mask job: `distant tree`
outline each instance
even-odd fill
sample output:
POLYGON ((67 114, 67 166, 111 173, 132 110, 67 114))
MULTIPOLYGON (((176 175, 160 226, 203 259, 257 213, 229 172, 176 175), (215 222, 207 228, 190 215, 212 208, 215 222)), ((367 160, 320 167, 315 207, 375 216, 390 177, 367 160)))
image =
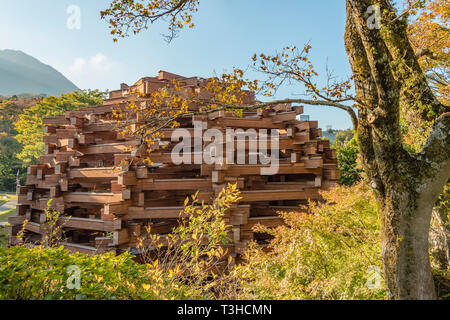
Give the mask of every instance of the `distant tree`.
MULTIPOLYGON (((448 52, 449 46, 449 30, 450 8, 448 0, 430 0, 422 1, 422 6, 410 6, 418 1, 409 0, 405 0, 410 5, 408 30, 408 36, 415 54, 429 84, 430 88, 440 102, 446 105, 450 105, 450 87, 449 82, 450 60, 450 56, 448 52)), ((402 128, 405 144, 414 151, 418 151, 425 145, 427 137, 430 133, 433 125, 433 121, 419 116, 412 110, 406 108, 402 108, 401 117, 402 128)))
POLYGON ((35 104, 41 97, 34 95, 26 95, 24 99, 21 94, 18 99, 11 97, 0 101, 0 190, 5 191, 14 191, 16 186, 16 177, 17 171, 20 171, 20 177, 21 182, 24 182, 26 171, 21 160, 17 158, 17 154, 22 151, 22 146, 14 137, 17 133, 13 123, 18 120, 19 116, 26 107, 35 104))
POLYGON ((93 91, 77 91, 67 94, 63 94, 59 97, 52 96, 45 98, 35 105, 23 111, 18 120, 14 125, 19 134, 15 137, 23 146, 22 151, 18 154, 18 158, 22 160, 25 166, 37 162, 39 158, 44 152, 44 144, 42 138, 44 134, 44 127, 42 121, 44 117, 56 116, 61 115, 70 110, 76 110, 82 107, 101 104, 104 97, 104 93, 97 90, 93 91))
MULTIPOLYGON (((443 103, 450 104, 450 91, 449 78, 450 58, 448 50, 449 48, 449 39, 450 5, 448 0, 435 0, 431 1, 425 1, 425 5, 421 8, 413 10, 408 28, 409 38, 420 63, 430 83, 432 89, 435 91, 438 98, 443 103)), ((407 1, 412 2, 412 0, 407 1)))
POLYGON ((0 132, 4 132, 13 135, 18 134, 14 126, 14 122, 18 120, 19 114, 22 112, 23 108, 19 107, 14 101, 8 100, 2 100, 0 103, 0 132))
POLYGON ((339 130, 336 135, 334 143, 334 147, 343 146, 353 138, 354 134, 353 130, 349 129, 345 129, 347 130, 339 130))
POLYGON ((22 183, 26 172, 23 167, 22 161, 17 158, 17 151, 21 149, 21 145, 11 136, 4 133, 0 133, 0 191, 8 191, 12 192, 15 191, 16 185, 16 178, 17 172, 19 169, 21 174, 20 176, 22 183))
POLYGON ((355 136, 348 141, 346 140, 342 143, 334 144, 337 152, 338 167, 340 171, 340 185, 351 186, 358 182, 358 181, 362 180, 362 168, 360 164, 358 164, 359 149, 358 144, 357 137, 355 136))
POLYGON ((333 146, 336 150, 338 163, 338 167, 340 171, 340 185, 351 186, 362 179, 362 168, 361 163, 358 163, 359 151, 357 137, 351 129, 341 130, 337 132, 333 146))

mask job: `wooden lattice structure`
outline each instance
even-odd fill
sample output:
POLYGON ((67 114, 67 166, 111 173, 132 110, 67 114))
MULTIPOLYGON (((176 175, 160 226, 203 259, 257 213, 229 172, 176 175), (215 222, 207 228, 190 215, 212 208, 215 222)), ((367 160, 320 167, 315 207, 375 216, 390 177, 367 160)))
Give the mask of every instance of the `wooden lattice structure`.
MULTIPOLYGON (((122 84, 120 90, 110 92, 108 99, 101 105, 68 112, 62 116, 44 119, 45 131, 45 154, 40 157, 40 164, 29 167, 25 186, 20 187, 16 216, 10 217, 9 245, 17 244, 17 235, 25 219, 30 220, 26 225, 26 238, 28 242, 41 241, 47 231, 47 221, 44 213, 48 200, 52 198, 52 206, 63 214, 62 219, 65 237, 63 244, 69 250, 91 254, 112 251, 136 250, 138 238, 145 232, 144 226, 150 223, 152 233, 166 234, 175 226, 186 197, 198 191, 200 200, 210 203, 226 183, 236 183, 241 191, 242 200, 227 212, 227 220, 232 227, 231 236, 234 242, 230 248, 233 255, 241 253, 250 239, 263 240, 265 236, 253 233, 252 227, 259 223, 268 226, 277 226, 283 222, 276 212, 295 209, 309 199, 319 199, 319 189, 328 189, 335 185, 339 177, 335 151, 330 148, 329 140, 320 139, 321 133, 317 121, 299 121, 297 116, 303 112, 302 106, 276 105, 269 110, 244 112, 242 117, 223 111, 181 120, 181 127, 193 131, 193 121, 205 121, 207 128, 228 129, 279 129, 279 169, 276 175, 261 175, 261 169, 265 165, 233 164, 173 164, 170 152, 174 144, 170 139, 173 129, 164 129, 160 144, 169 144, 169 148, 153 150, 150 155, 153 165, 147 165, 142 161, 144 150, 132 148, 137 144, 134 138, 118 133, 116 123, 111 114, 113 108, 134 101, 144 107, 147 100, 129 93, 135 90, 146 94, 163 87, 168 81, 175 79, 182 82, 184 86, 201 90, 204 79, 186 78, 162 71, 154 78, 141 78, 133 87, 122 84)), ((249 155, 249 142, 240 146, 245 149, 247 159, 249 155)))

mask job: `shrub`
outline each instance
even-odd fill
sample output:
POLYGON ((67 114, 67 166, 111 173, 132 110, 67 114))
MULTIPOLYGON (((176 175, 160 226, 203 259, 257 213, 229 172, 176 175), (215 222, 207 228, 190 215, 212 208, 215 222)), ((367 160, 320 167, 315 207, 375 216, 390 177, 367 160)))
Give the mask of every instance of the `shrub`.
POLYGON ((281 213, 285 219, 286 225, 271 230, 258 226, 257 231, 269 233, 274 237, 269 246, 269 252, 253 244, 246 254, 247 264, 238 272, 247 279, 243 284, 242 298, 251 299, 381 299, 385 297, 384 283, 380 272, 380 283, 375 283, 375 288, 371 289, 365 285, 377 276, 374 272, 381 270, 381 256, 377 212, 372 192, 361 183, 353 187, 338 187, 322 194, 327 203, 318 204, 311 202, 309 209, 303 208, 297 212, 287 212, 281 213))
POLYGON ((117 256, 111 253, 90 256, 77 253, 71 254, 61 246, 57 248, 44 248, 39 246, 31 248, 17 246, 8 249, 0 248, 0 299, 18 299, 22 300, 37 299, 170 299, 196 298, 190 287, 180 285, 165 286, 165 279, 158 269, 148 265, 139 264, 133 260, 133 256, 127 253, 117 256), (73 270, 80 270, 80 285, 77 290, 74 281, 74 275, 73 270), (71 266, 75 266, 71 271, 71 266))
POLYGON ((239 192, 234 185, 229 185, 219 195, 213 204, 196 206, 196 194, 192 198, 192 203, 187 199, 182 214, 188 216, 164 239, 159 236, 149 234, 147 238, 141 240, 141 247, 146 263, 142 264, 134 261, 135 256, 127 252, 116 257, 113 253, 91 256, 78 253, 72 254, 61 246, 56 246, 60 232, 60 227, 57 223, 59 213, 48 208, 46 212, 51 227, 44 241, 38 247, 27 244, 6 249, 0 249, 0 299, 209 299, 217 297, 229 297, 234 295, 236 282, 230 273, 218 273, 220 267, 224 270, 229 269, 230 260, 225 259, 229 256, 223 246, 230 241, 228 237, 229 227, 223 219, 225 210, 238 200, 239 192), (80 278, 80 286, 73 289, 74 271, 79 272, 80 278))
POLYGON ((207 296, 211 298, 235 298, 238 283, 234 273, 230 272, 232 259, 228 251, 229 244, 233 241, 229 238, 230 226, 225 223, 224 216, 227 209, 240 199, 237 186, 229 184, 223 189, 212 204, 208 205, 203 203, 199 204, 197 200, 198 193, 192 196, 191 204, 188 203, 189 197, 185 202, 185 207, 181 214, 180 224, 165 238, 151 233, 151 226, 147 230, 148 236, 140 239, 140 246, 145 262, 156 264, 162 272, 171 276, 171 281, 182 282, 203 296, 207 296))

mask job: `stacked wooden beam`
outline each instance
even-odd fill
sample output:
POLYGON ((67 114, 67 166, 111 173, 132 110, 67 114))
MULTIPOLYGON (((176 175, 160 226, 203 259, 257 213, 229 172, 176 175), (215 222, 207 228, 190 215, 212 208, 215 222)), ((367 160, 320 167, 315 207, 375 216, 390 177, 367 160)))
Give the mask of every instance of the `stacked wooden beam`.
MULTIPOLYGON (((47 231, 47 219, 44 213, 48 200, 52 199, 51 206, 61 212, 64 234, 63 246, 71 250, 89 254, 113 251, 135 250, 140 236, 145 235, 146 225, 151 224, 151 233, 166 234, 177 224, 186 197, 199 191, 199 199, 209 204, 227 183, 236 183, 242 193, 240 202, 228 211, 226 219, 232 227, 230 233, 234 243, 230 248, 231 254, 240 254, 250 240, 264 241, 265 236, 253 233, 252 228, 258 224, 274 227, 283 223, 277 212, 295 209, 301 204, 306 204, 309 199, 319 199, 319 189, 328 189, 335 185, 339 177, 335 152, 330 147, 329 141, 320 139, 321 133, 317 121, 299 121, 297 116, 303 112, 302 106, 276 105, 269 110, 244 112, 241 117, 229 112, 219 112, 183 119, 181 127, 193 133, 195 123, 202 122, 201 131, 213 128, 225 133, 229 129, 255 129, 258 139, 262 138, 262 129, 275 130, 278 134, 278 148, 271 150, 272 141, 268 139, 268 150, 279 157, 279 168, 275 175, 263 175, 261 169, 270 165, 247 163, 252 154, 249 141, 238 142, 233 138, 234 147, 231 156, 235 157, 238 151, 244 151, 245 162, 241 164, 230 163, 225 160, 215 164, 197 163, 176 165, 171 158, 171 150, 178 142, 170 140, 173 129, 163 129, 160 145, 169 145, 163 149, 156 146, 149 155, 153 165, 145 164, 142 150, 132 148, 138 144, 133 137, 120 134, 111 115, 113 108, 133 100, 146 104, 146 98, 136 98, 131 92, 135 90, 147 94, 161 88, 169 81, 176 79, 188 87, 201 89, 204 79, 186 78, 162 71, 154 78, 142 78, 134 86, 121 85, 121 90, 113 91, 103 105, 68 112, 62 116, 44 119, 45 131, 45 154, 40 157, 40 164, 29 167, 26 185, 19 188, 19 197, 16 216, 10 217, 10 245, 17 244, 17 235, 25 218, 30 221, 26 226, 26 239, 30 242, 42 240, 47 231)), ((192 160, 196 157, 195 151, 185 155, 192 160)), ((208 145, 205 141, 200 141, 201 151, 208 145)), ((252 97, 246 103, 254 102, 252 97)))

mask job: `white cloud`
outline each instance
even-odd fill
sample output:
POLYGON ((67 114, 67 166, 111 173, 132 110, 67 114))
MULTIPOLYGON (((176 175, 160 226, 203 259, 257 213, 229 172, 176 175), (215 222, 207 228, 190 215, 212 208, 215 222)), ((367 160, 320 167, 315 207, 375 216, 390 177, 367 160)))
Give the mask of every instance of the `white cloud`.
POLYGON ((113 70, 114 64, 108 57, 101 53, 97 53, 97 54, 87 59, 81 57, 75 58, 72 64, 68 67, 68 71, 72 74, 80 75, 84 73, 88 73, 91 71, 100 71, 107 72, 113 70))
POLYGON ((92 56, 89 60, 89 65, 94 69, 102 71, 109 71, 113 69, 113 62, 109 60, 106 56, 101 53, 99 53, 94 56, 92 56))
POLYGON ((117 87, 120 82, 120 79, 114 80, 114 84, 112 84, 112 80, 118 76, 118 71, 121 70, 120 64, 107 57, 107 56, 100 52, 88 58, 80 57, 75 58, 69 66, 64 66, 60 67, 61 71, 73 82, 83 89, 91 88, 92 89, 97 88, 104 89, 117 87))
POLYGON ((86 65, 86 60, 82 58, 76 58, 73 62, 68 68, 68 71, 72 74, 81 74, 83 71, 86 65))

